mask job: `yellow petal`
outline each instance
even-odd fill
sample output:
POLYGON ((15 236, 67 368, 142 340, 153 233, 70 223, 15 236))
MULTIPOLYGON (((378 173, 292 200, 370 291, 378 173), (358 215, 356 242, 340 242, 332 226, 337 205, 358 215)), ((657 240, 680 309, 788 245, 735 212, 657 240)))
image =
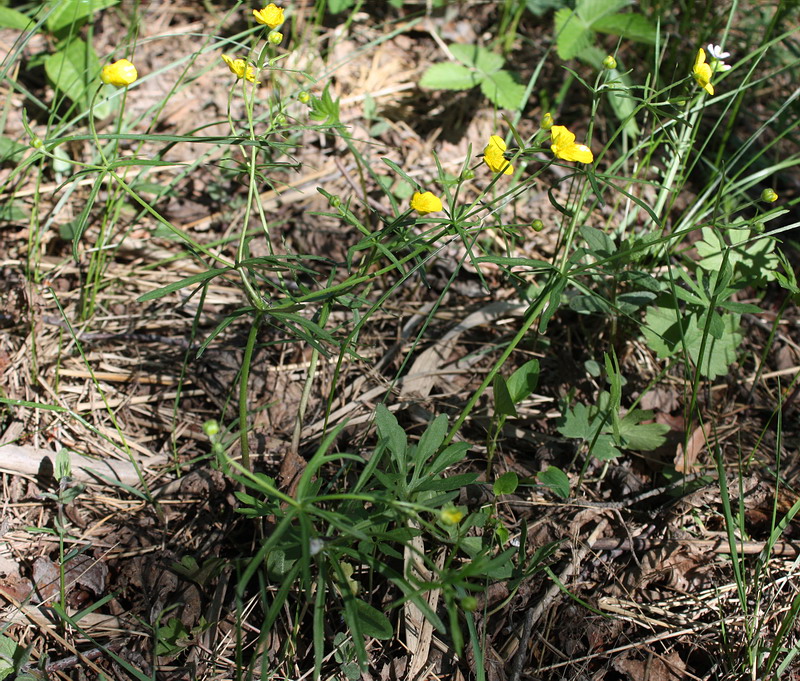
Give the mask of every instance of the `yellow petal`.
POLYGON ((575 161, 588 164, 593 162, 593 154, 589 147, 583 144, 573 144, 561 151, 563 152, 559 155, 563 160, 570 161, 575 161))
POLYGON ((695 69, 701 65, 705 63, 705 52, 703 48, 699 48, 698 52, 696 56, 695 63, 694 65, 695 69))
POLYGON ((552 147, 555 154, 559 155, 555 148, 567 147, 575 142, 576 137, 565 126, 559 125, 553 125, 551 128, 551 135, 552 147))
POLYGON ((103 82, 118 87, 124 87, 130 85, 137 80, 138 74, 134 65, 128 59, 120 59, 113 63, 103 67, 100 77, 103 82))
POLYGON ((484 151, 484 161, 492 172, 498 173, 501 172, 506 175, 513 174, 513 166, 505 158, 503 154, 507 147, 504 141, 500 136, 492 135, 484 151))
POLYGON ((553 126, 551 129, 551 150, 557 158, 568 161, 575 161, 583 163, 589 163, 593 162, 593 154, 587 145, 575 143, 575 135, 568 130, 565 126, 553 126))
POLYGON ((411 201, 411 207, 421 215, 425 215, 429 213, 441 211, 444 208, 440 198, 435 195, 431 192, 415 192, 411 201))
POLYGON ((253 10, 253 15, 258 23, 266 25, 271 29, 277 28, 279 26, 284 22, 284 9, 277 6, 273 3, 271 3, 260 10, 253 10))

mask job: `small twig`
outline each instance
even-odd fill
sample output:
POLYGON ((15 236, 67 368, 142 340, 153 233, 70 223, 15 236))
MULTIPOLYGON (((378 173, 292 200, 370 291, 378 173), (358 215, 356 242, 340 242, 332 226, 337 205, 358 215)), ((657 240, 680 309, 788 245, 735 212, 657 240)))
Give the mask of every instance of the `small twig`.
POLYGON ((76 655, 70 656, 53 662, 45 666, 46 673, 52 673, 75 667, 87 660, 94 660, 104 655, 109 649, 115 652, 123 647, 124 641, 111 642, 106 648, 95 648, 82 652, 80 656, 76 655))
MULTIPOLYGON (((706 552, 723 553, 730 553, 731 549, 726 537, 710 540, 674 540, 670 539, 658 540, 653 540, 641 538, 613 538, 600 538, 591 543, 591 548, 596 551, 646 551, 663 547, 669 545, 683 546, 706 552)), ((800 547, 790 542, 775 542, 771 555, 778 556, 794 557, 800 554, 800 547)), ((742 554, 751 555, 761 553, 769 543, 765 541, 746 541, 737 543, 737 550, 742 554)))
POLYGON ((527 656, 528 646, 531 636, 534 620, 534 608, 529 608, 526 613, 525 619, 521 636, 519 642, 519 647, 513 661, 509 681, 519 681, 524 663, 527 656))

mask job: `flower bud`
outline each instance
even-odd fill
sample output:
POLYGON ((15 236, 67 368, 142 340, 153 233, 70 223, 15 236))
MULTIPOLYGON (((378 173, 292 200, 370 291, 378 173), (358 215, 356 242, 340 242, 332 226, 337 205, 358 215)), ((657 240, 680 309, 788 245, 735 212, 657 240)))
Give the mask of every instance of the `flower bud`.
POLYGON ((543 115, 541 122, 542 129, 546 130, 550 130, 554 124, 554 120, 551 114, 548 112, 543 115))
POLYGON ((617 69, 617 61, 611 54, 605 57, 602 63, 604 68, 608 70, 617 69))
POLYGON ((286 121, 286 117, 283 113, 280 113, 276 114, 273 120, 273 124, 276 126, 281 126, 285 125, 286 121))
POLYGON ((452 506, 441 509, 441 519, 444 524, 449 525, 456 525, 462 520, 464 513, 452 506))
POLYGON ((534 219, 531 224, 531 228, 536 232, 540 232, 544 229, 544 225, 543 221, 539 219, 534 219))
POLYGON ((138 77, 137 71, 133 63, 126 59, 121 59, 103 67, 100 77, 104 83, 113 85, 116 87, 126 87, 136 81, 138 77))
POLYGON ((778 200, 778 195, 773 189, 769 188, 763 190, 760 197, 762 201, 772 203, 778 200))
POLYGON ((477 609, 478 605, 477 599, 473 596, 464 596, 460 601, 460 605, 463 610, 467 612, 473 612, 477 609))
POLYGON ((216 436, 219 432, 219 426, 218 422, 214 418, 209 420, 205 421, 202 427, 204 432, 206 436, 211 437, 216 436))
POLYGON ((281 43, 284 37, 282 33, 277 31, 272 31, 274 32, 269 33, 268 38, 269 42, 273 45, 277 46, 281 43))
POLYGON ((304 104, 308 104, 311 98, 310 94, 306 91, 301 91, 297 96, 298 101, 299 101, 304 104))
POLYGON ((472 180, 475 176, 475 172, 471 169, 467 168, 461 175, 461 179, 465 181, 472 180))

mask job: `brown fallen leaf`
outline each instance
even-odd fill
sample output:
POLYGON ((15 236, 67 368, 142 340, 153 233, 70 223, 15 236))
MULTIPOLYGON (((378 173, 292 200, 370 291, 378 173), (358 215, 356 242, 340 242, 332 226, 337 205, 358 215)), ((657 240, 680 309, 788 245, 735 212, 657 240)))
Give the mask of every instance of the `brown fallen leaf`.
POLYGON ((623 673, 632 681, 679 681, 685 678, 686 665, 675 650, 668 655, 664 656, 649 655, 645 660, 632 659, 628 654, 614 660, 612 664, 616 670, 623 673))
POLYGON ((674 465, 676 470, 686 475, 691 473, 696 465, 699 456, 705 448, 708 440, 708 435, 710 424, 706 423, 696 428, 689 439, 685 452, 682 445, 678 444, 674 461, 674 465))

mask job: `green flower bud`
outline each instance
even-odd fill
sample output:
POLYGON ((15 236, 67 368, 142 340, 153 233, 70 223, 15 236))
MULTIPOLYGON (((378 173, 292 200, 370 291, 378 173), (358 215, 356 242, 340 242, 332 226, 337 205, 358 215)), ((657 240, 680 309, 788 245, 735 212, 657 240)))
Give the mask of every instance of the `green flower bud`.
POLYGON ((205 421, 202 427, 204 432, 206 436, 210 437, 214 437, 218 434, 220 429, 218 423, 214 418, 209 420, 205 421))
POLYGON ((310 103, 309 102, 311 98, 310 94, 306 91, 301 91, 297 96, 298 101, 299 101, 304 104, 310 103))
POLYGON ((466 180, 465 181, 474 179, 475 175, 475 172, 471 169, 466 169, 461 175, 462 180, 466 180))
POLYGON ((760 198, 763 201, 771 203, 775 202, 778 198, 778 194, 772 189, 764 189, 761 194, 760 198))
POLYGON ((765 230, 765 225, 762 221, 757 221, 752 225, 752 229, 754 233, 760 234, 764 232, 765 230))
POLYGON ((42 149, 44 146, 43 140, 37 136, 34 136, 31 140, 31 145, 36 149, 42 149))
POLYGON ((478 605, 477 599, 473 596, 465 596, 460 600, 460 604, 462 609, 467 612, 473 612, 477 609, 478 605))
POLYGON ((608 70, 615 69, 617 68, 617 64, 616 60, 612 55, 608 55, 602 62, 604 68, 608 70))
POLYGON ((339 208, 341 205, 341 199, 337 196, 332 196, 330 200, 330 204, 335 208, 339 208))
POLYGON ((540 232, 544 229, 544 225, 543 221, 539 219, 534 219, 531 224, 531 228, 536 232, 540 232))
POLYGON ((276 114, 273 120, 273 124, 276 126, 281 126, 285 124, 287 119, 286 120, 286 116, 282 113, 277 113, 279 114, 276 114))
POLYGON ((550 130, 554 124, 554 120, 549 111, 542 116, 541 125, 542 129, 546 130, 550 130))
POLYGON ((284 37, 282 33, 277 31, 273 31, 268 35, 268 39, 271 44, 275 46, 280 45, 284 37))

